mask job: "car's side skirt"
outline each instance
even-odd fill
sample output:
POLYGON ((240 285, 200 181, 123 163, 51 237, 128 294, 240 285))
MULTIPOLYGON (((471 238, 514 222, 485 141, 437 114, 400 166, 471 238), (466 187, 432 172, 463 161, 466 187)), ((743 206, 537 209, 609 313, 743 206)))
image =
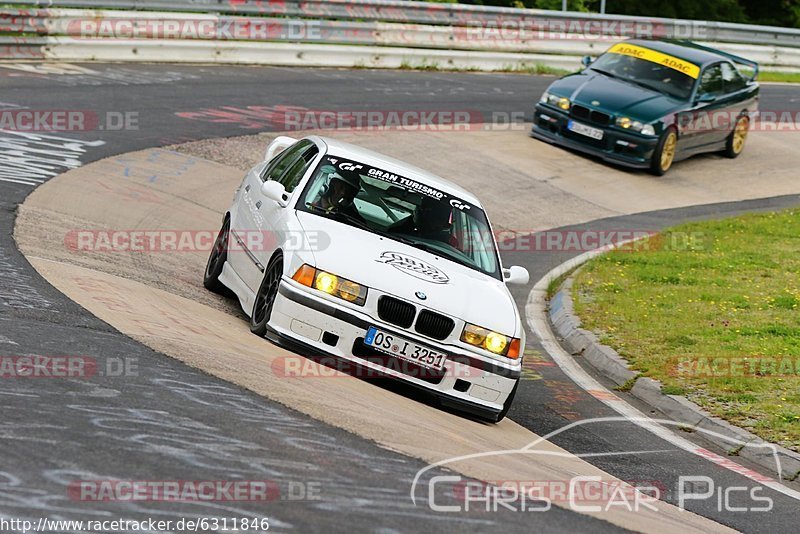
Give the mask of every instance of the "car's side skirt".
POLYGON ((255 300, 255 294, 247 285, 236 272, 230 264, 226 262, 220 275, 219 280, 235 294, 239 300, 242 309, 248 317, 251 315, 253 304, 255 300))
POLYGON ((261 264, 253 252, 249 250, 246 244, 234 230, 230 230, 236 240, 238 244, 247 255, 248 257, 262 273, 266 270, 263 264, 261 264))

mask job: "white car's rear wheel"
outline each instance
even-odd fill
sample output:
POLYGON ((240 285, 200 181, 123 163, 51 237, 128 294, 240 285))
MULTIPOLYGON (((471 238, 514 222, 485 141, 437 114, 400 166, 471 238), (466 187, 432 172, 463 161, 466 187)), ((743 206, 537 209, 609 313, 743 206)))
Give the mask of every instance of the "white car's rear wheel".
POLYGON ((273 307, 278 291, 283 272, 283 256, 279 252, 271 260, 265 271, 265 274, 255 299, 250 322, 250 329, 252 333, 263 337, 267 331, 267 326, 271 317, 273 307))

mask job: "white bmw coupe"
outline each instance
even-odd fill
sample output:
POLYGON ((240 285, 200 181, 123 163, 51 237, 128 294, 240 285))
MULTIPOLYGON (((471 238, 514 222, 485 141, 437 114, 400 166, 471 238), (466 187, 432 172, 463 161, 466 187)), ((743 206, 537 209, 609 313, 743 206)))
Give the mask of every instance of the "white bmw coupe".
POLYGON ((205 272, 204 287, 219 293, 234 292, 250 320, 251 331, 278 343, 344 361, 358 369, 396 378, 436 394, 441 403, 494 423, 506 417, 520 380, 525 334, 519 313, 506 284, 527 284, 528 272, 519 266, 503 269, 489 221, 477 198, 459 186, 413 166, 356 146, 316 135, 300 140, 279 136, 268 147, 264 161, 248 172, 225 216, 205 272))

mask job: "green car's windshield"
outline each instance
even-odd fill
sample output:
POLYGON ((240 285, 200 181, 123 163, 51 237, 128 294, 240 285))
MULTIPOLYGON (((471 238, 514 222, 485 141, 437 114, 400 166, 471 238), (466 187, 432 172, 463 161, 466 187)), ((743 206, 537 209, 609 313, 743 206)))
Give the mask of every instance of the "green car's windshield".
POLYGON ((591 70, 633 83, 684 101, 690 98, 696 79, 673 68, 648 60, 627 55, 610 52, 600 57, 589 66, 591 70))
POLYGON ((422 183, 365 164, 330 155, 323 159, 306 187, 296 209, 328 218, 378 234, 426 251, 502 280, 495 243, 484 211, 476 205, 422 183))

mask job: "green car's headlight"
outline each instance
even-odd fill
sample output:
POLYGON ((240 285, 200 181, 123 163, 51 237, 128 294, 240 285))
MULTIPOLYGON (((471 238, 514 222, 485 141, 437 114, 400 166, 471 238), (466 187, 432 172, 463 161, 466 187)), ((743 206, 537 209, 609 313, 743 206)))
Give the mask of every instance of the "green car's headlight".
POLYGON ((566 111, 570 109, 571 103, 569 99, 565 97, 561 97, 545 92, 540 99, 540 102, 545 103, 566 111))
POLYGON ((655 130, 653 126, 649 124, 645 124, 639 121, 623 116, 616 118, 616 125, 624 129, 629 129, 633 131, 639 132, 645 135, 655 135, 655 130))
POLYGON ((645 124, 642 129, 641 132, 642 134, 652 136, 656 135, 655 128, 650 124, 645 124))

